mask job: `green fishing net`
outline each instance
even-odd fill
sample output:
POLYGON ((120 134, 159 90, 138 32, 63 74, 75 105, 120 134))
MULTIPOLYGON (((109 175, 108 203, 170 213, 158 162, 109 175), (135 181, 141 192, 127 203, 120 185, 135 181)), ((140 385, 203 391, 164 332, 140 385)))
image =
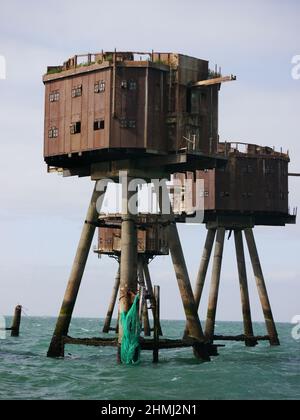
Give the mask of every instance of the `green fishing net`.
POLYGON ((139 296, 137 295, 129 311, 121 313, 121 322, 123 331, 123 335, 121 345, 121 359, 122 363, 129 365, 130 364, 135 364, 139 363, 140 359, 140 344, 139 340, 141 329, 139 317, 139 296))

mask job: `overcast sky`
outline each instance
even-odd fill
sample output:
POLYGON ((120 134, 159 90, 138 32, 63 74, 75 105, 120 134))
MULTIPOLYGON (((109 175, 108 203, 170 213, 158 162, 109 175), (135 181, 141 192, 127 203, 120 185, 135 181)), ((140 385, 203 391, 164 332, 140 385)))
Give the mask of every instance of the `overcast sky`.
MULTIPOLYGON (((292 57, 300 54, 299 30, 300 4, 298 0, 253 0, 249 1, 219 0, 213 2, 190 0, 131 1, 73 0, 23 1, 11 0, 1 3, 0 22, 0 55, 5 57, 7 65, 7 80, 0 80, 0 191, 1 197, 0 216, 0 313, 10 314, 17 303, 24 304, 28 315, 57 315, 60 306, 92 188, 90 179, 64 179, 56 175, 48 175, 43 160, 43 106, 44 91, 42 76, 48 65, 60 64, 73 54, 109 50, 144 50, 173 51, 209 60, 212 68, 217 64, 221 66, 224 74, 237 74, 237 82, 226 84, 222 87, 220 99, 220 140, 246 141, 291 150, 291 171, 300 172, 299 116, 300 94, 300 81, 291 79, 292 57)), ((284 228, 256 228, 255 232, 276 320, 290 322, 293 316, 300 313, 300 271, 299 256, 300 230, 297 225, 284 228)), ((76 316, 104 316, 117 267, 115 262, 105 258, 100 260, 91 252, 75 312, 76 316)), ((241 315, 237 270, 233 252, 234 244, 232 240, 226 242, 218 320, 241 320, 241 315)), ((170 258, 162 257, 153 262, 150 266, 154 284, 160 284, 162 296, 162 317, 179 319, 184 317, 170 258)), ((191 227, 183 226, 180 230, 192 281, 194 281, 206 233, 204 226, 191 227)), ((262 320, 262 314, 257 297, 251 268, 248 263, 249 278, 254 320, 262 320)), ((290 207, 300 205, 299 179, 290 179, 290 207)), ((207 289, 201 309, 203 317, 207 299, 207 289)))

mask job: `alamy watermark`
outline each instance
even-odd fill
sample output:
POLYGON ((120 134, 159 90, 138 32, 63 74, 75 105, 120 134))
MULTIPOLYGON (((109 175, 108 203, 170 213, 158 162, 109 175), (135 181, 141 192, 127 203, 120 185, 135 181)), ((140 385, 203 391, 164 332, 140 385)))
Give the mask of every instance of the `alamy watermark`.
POLYGON ((2 340, 6 339, 6 320, 4 316, 0 315, 0 340, 2 340))
POLYGON ((292 69, 291 74, 293 79, 296 80, 300 80, 300 55, 294 55, 291 62, 293 66, 292 69))
MULTIPOLYGON (((110 192, 110 201, 115 203, 116 212, 122 215, 126 214, 137 215, 142 213, 157 214, 170 217, 183 216, 186 224, 199 224, 203 223, 204 217, 204 202, 205 192, 203 179, 192 179, 179 177, 173 177, 171 181, 164 179, 152 179, 150 182, 140 178, 129 178, 126 171, 119 171, 119 178, 117 183, 111 179, 104 179, 97 182, 97 192, 103 192, 107 191, 110 184, 118 185, 119 189, 114 190, 115 197, 112 197, 110 192), (141 207, 146 208, 143 213, 141 207)), ((96 206, 99 214, 103 211, 103 207, 104 193, 98 198, 96 206)))
POLYGON ((294 328, 292 330, 292 338, 297 341, 300 341, 300 315, 295 315, 292 320, 292 324, 296 324, 294 328))
POLYGON ((4 56, 2 55, 0 55, 0 80, 5 80, 6 78, 6 60, 4 56))

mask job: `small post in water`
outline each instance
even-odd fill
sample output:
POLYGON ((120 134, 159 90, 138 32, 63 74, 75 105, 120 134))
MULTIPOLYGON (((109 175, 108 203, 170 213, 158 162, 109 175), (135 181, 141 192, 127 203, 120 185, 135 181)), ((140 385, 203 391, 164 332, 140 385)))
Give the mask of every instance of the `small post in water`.
POLYGON ((11 330, 11 336, 14 337, 19 337, 20 325, 21 323, 22 307, 23 306, 20 305, 16 306, 14 316, 12 325, 11 330))
POLYGON ((159 359, 159 345, 160 325, 160 286, 154 286, 154 299, 155 303, 154 318, 154 336, 153 357, 153 363, 158 363, 159 359))

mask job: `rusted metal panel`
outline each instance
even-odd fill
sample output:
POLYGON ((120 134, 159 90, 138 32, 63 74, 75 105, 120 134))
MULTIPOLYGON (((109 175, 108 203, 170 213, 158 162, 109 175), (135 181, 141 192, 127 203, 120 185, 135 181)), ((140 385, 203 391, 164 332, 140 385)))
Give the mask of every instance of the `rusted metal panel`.
MULTIPOLYGON (((191 84, 208 77, 208 62, 174 53, 148 53, 149 61, 138 61, 134 53, 107 52, 98 54, 89 54, 87 63, 82 63, 80 55, 73 57, 61 66, 49 68, 49 74, 43 77, 46 88, 45 121, 45 156, 47 163, 55 165, 58 161, 65 167, 72 167, 74 158, 78 164, 78 155, 82 156, 86 151, 90 152, 84 163, 93 162, 98 154, 90 153, 106 149, 112 153, 116 150, 124 149, 149 153, 163 153, 184 149, 203 152, 210 155, 215 154, 218 134, 217 120, 218 116, 218 87, 205 87, 197 88, 194 94, 203 89, 212 96, 213 102, 204 102, 192 111, 190 102, 191 84), (49 91, 59 91, 60 97, 58 102, 48 103, 49 91), (54 139, 47 137, 51 124, 57 126, 59 135, 54 139), (105 92, 95 93, 94 88, 98 80, 105 84, 105 92), (77 122, 81 124, 80 131, 70 134, 70 125, 77 122), (94 123, 98 120, 104 121, 104 127, 100 130, 94 130, 94 123), (82 88, 82 95, 72 95, 72 89, 82 88)), ((111 159, 108 153, 107 160, 111 159)))
POLYGON ((233 149, 229 153, 227 166, 219 169, 198 172, 196 176, 205 179, 205 190, 209 186, 205 198, 205 209, 219 212, 264 213, 275 213, 288 214, 288 167, 289 159, 287 155, 253 145, 249 147, 244 153, 238 152, 233 149))
POLYGON ((51 87, 50 83, 45 86, 45 96, 44 103, 45 109, 44 128, 44 156, 50 156, 49 145, 48 131, 50 127, 50 105, 49 96, 51 87))
MULTIPOLYGON (((71 92, 72 90, 72 79, 67 79, 63 82, 65 85, 65 109, 64 122, 65 120, 64 129, 64 134, 65 138, 64 147, 64 154, 68 154, 71 153, 71 138, 70 129, 72 114, 71 116, 72 104, 71 92)), ((62 140, 61 138, 60 141, 62 140)))
POLYGON ((165 121, 166 121, 166 109, 167 105, 166 88, 167 88, 166 81, 166 73, 158 71, 154 69, 149 69, 148 78, 148 101, 147 124, 145 143, 145 147, 148 149, 164 151, 167 151, 168 147, 166 140, 167 133, 165 121))
MULTIPOLYGON (((142 254, 146 254, 150 256, 159 255, 168 255, 169 250, 168 247, 168 240, 165 226, 158 225, 148 226, 145 228, 138 228, 138 253, 142 254)), ((100 227, 98 233, 98 248, 95 252, 101 254, 116 255, 121 253, 121 227, 100 227)), ((119 219, 119 225, 121 222, 119 219)))

